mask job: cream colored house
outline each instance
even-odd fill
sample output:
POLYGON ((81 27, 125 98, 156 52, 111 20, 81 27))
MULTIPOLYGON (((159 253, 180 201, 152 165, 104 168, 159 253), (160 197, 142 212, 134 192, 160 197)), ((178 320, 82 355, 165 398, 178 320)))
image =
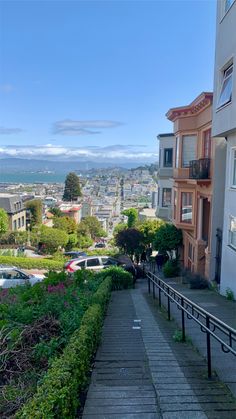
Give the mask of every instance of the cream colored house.
POLYGON ((0 208, 2 208, 7 212, 9 219, 9 230, 12 231, 25 231, 26 229, 26 210, 25 210, 23 202, 20 196, 18 195, 9 194, 5 193, 1 193, 0 196, 0 208))

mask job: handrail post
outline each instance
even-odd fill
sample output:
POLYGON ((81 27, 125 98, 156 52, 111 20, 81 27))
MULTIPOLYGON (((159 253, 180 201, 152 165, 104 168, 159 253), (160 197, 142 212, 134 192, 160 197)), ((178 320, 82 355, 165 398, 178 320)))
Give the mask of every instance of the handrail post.
POLYGON ((161 309, 161 291, 160 284, 160 280, 158 280, 158 294, 159 306, 161 309))
POLYGON ((153 280, 153 297, 155 300, 155 285, 153 280))
POLYGON ((184 309, 183 311, 184 304, 183 297, 181 297, 181 305, 182 311, 181 309, 182 319, 182 340, 184 343, 186 339, 185 334, 185 320, 184 309))
POLYGON ((168 318, 169 322, 171 318, 170 315, 170 302, 169 291, 169 287, 167 287, 167 291, 168 305, 168 318))
MULTIPOLYGON (((210 332, 207 330, 206 329, 207 345, 207 354, 208 372, 208 378, 210 378, 212 377, 211 366, 211 347, 210 336, 210 332)), ((210 328, 210 319, 208 315, 206 317, 206 325, 207 329, 211 329, 210 328)))
POLYGON ((150 285, 151 279, 150 281, 150 276, 148 276, 148 292, 150 295, 150 285))

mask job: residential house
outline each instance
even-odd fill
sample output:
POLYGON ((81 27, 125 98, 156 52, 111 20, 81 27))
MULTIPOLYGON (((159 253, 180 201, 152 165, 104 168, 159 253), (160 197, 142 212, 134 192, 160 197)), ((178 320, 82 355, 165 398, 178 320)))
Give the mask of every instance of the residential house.
MULTIPOLYGON (((236 297, 236 275, 235 271, 236 263, 236 0, 222 0, 217 2, 216 42, 215 59, 214 90, 213 115, 213 127, 212 131, 214 137, 223 137, 226 141, 226 169, 224 198, 220 199, 217 204, 224 207, 224 215, 222 253, 220 288, 220 293, 225 294, 227 289, 231 290, 236 297)), ((221 234, 219 231, 219 253, 221 249, 221 234)))
POLYGON ((173 153, 175 141, 175 137, 173 133, 165 134, 159 134, 157 138, 158 138, 159 142, 159 168, 157 173, 158 183, 158 187, 157 191, 158 195, 157 202, 156 216, 165 220, 171 220, 172 216, 173 190, 172 192, 173 184, 173 153))
POLYGON ((82 210, 82 206, 77 204, 74 204, 64 203, 60 205, 59 208, 64 215, 71 218, 75 220, 76 224, 80 223, 81 219, 82 210))
POLYGON ((216 264, 217 232, 222 226, 222 207, 218 204, 223 202, 225 141, 219 138, 212 141, 211 129, 212 121, 212 111, 213 93, 203 92, 189 105, 170 109, 166 117, 174 123, 175 142, 173 178, 174 182, 173 221, 177 228, 181 228, 183 233, 183 265, 193 272, 198 273, 211 280, 215 279, 216 264))
POLYGON ((0 196, 0 208, 2 208, 7 212, 9 219, 9 230, 12 231, 25 231, 26 229, 26 210, 25 210, 23 202, 20 196, 18 195, 9 194, 5 193, 1 193, 0 196))

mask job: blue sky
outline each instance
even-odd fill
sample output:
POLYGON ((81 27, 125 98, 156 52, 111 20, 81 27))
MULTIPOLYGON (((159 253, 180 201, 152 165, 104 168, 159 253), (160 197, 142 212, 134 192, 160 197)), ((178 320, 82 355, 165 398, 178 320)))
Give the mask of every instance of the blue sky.
POLYGON ((172 131, 172 124, 164 117, 169 108, 189 104, 201 91, 211 91, 213 86, 216 2, 212 0, 158 1, 115 0, 99 1, 18 0, 14 1, 0 1, 0 157, 27 157, 57 159, 118 161, 131 160, 144 163, 156 160, 157 148, 156 134, 172 131))

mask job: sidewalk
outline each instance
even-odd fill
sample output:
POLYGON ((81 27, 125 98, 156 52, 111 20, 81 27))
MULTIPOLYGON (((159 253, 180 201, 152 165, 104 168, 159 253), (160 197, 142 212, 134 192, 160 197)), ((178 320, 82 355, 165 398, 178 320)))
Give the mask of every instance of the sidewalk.
MULTIPOLYGON (((172 287, 216 317, 236 330, 236 302, 227 300, 227 299, 214 291, 206 289, 199 290, 193 289, 189 289, 187 285, 176 282, 174 279, 164 279, 165 282, 172 287)), ((212 367, 217 373, 221 381, 223 381, 230 389, 233 395, 236 397, 236 357, 232 354, 227 354, 222 351, 220 344, 213 339, 211 339, 212 361, 212 367)), ((189 320, 185 315, 186 333, 191 339, 193 344, 205 358, 206 356, 206 335, 200 331, 200 328, 198 324, 192 320, 189 320)), ((175 320, 181 329, 181 312, 173 302, 171 305, 171 317, 175 319, 175 320)), ((167 308, 167 300, 162 293, 162 302, 167 308)))
POLYGON ((176 328, 174 322, 168 322, 156 308, 156 304, 147 294, 147 285, 146 280, 140 280, 135 290, 113 292, 103 330, 102 341, 95 358, 95 363, 82 419, 160 419, 201 419, 210 418, 214 419, 235 418, 236 412, 236 406, 227 387, 215 378, 209 381, 206 377, 206 363, 201 355, 195 351, 190 344, 173 342, 173 335, 176 328))

